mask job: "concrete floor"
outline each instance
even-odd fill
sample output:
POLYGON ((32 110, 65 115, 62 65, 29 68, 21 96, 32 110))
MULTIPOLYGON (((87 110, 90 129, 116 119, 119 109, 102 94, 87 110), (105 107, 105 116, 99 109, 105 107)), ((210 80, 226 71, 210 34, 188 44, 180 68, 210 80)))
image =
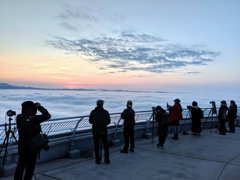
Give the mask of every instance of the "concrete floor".
MULTIPOLYGON (((103 163, 99 165, 95 164, 94 158, 86 158, 70 159, 66 158, 40 164, 37 165, 36 170, 36 175, 38 180, 52 180, 56 179, 67 180, 136 180, 217 180, 240 180, 240 129, 237 128, 237 132, 234 134, 229 133, 225 136, 213 133, 211 135, 209 130, 204 130, 201 137, 197 137, 190 135, 181 135, 179 141, 173 141, 170 134, 166 141, 165 148, 161 149, 156 146, 157 140, 155 137, 153 145, 151 140, 142 139, 137 141, 135 151, 134 153, 123 154, 119 152, 122 146, 120 147, 111 148, 110 155, 111 164, 107 165, 103 163)), ((12 177, 8 177, 6 178, 0 177, 1 180, 9 180, 14 178, 12 177)))

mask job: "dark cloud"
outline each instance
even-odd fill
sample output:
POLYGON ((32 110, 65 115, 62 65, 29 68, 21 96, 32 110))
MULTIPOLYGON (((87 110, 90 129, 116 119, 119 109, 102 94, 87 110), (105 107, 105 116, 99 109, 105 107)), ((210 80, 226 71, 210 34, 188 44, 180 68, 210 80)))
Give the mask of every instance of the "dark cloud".
POLYGON ((97 18, 95 16, 88 14, 90 13, 84 12, 82 9, 81 11, 73 8, 74 7, 69 7, 65 9, 65 11, 59 14, 58 17, 64 20, 77 19, 82 19, 94 21, 97 21, 97 18))
POLYGON ((187 72, 187 74, 200 74, 200 72, 187 72))
POLYGON ((59 23, 59 25, 68 30, 75 31, 79 30, 78 29, 78 28, 74 26, 69 23, 65 22, 61 23, 59 23))
POLYGON ((80 55, 84 55, 89 57, 89 61, 96 62, 104 61, 108 63, 104 67, 100 67, 100 69, 107 68, 111 69, 115 69, 122 72, 131 71, 144 71, 151 72, 160 73, 182 67, 206 65, 213 60, 220 53, 194 46, 192 47, 187 47, 180 44, 173 44, 167 43, 164 39, 145 34, 139 34, 125 31, 113 37, 108 37, 106 36, 93 39, 88 39, 84 38, 76 40, 72 40, 64 38, 59 37, 55 37, 47 43, 56 48, 80 55))

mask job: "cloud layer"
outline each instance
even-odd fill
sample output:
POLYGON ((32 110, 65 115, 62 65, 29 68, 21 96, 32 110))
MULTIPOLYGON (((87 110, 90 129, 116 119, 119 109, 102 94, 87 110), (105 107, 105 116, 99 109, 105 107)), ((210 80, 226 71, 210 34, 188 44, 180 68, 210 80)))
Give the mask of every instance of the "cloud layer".
POLYGON ((206 65, 214 59, 220 53, 204 49, 199 46, 186 47, 180 44, 171 44, 161 38, 146 34, 136 34, 138 33, 124 31, 115 36, 105 36, 93 39, 81 38, 83 39, 72 40, 61 37, 53 37, 53 40, 48 41, 48 44, 58 49, 62 49, 66 51, 87 57, 88 61, 102 63, 105 65, 99 68, 102 70, 113 69, 119 72, 138 71, 143 71, 159 73, 173 70, 181 67, 206 65))

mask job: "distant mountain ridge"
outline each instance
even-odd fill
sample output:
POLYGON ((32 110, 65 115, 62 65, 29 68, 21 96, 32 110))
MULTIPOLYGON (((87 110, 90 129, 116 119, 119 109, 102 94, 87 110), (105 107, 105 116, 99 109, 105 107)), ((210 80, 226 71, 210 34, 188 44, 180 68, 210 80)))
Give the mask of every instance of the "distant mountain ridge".
MULTIPOLYGON (((0 83, 0 89, 18 89, 35 90, 56 90, 73 91, 101 91, 118 92, 143 92, 141 93, 152 92, 150 91, 146 91, 130 90, 124 90, 118 89, 114 90, 106 89, 83 89, 85 88, 74 89, 60 88, 62 89, 50 88, 39 88, 23 86, 17 86, 6 83, 0 83)), ((158 91, 156 92, 154 93, 167 93, 169 92, 160 91, 158 91)))

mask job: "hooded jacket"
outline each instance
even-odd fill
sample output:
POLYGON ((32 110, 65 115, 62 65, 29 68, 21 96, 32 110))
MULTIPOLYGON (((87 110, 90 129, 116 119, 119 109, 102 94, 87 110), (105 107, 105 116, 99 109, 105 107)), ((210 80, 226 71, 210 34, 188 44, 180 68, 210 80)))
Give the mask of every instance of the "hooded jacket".
POLYGON ((227 108, 226 104, 222 104, 220 108, 219 109, 218 115, 218 119, 226 119, 227 117, 226 112, 227 114, 228 106, 227 108))
POLYGON ((191 111, 192 120, 201 120, 203 117, 203 111, 197 106, 188 106, 188 110, 189 108, 191 111))
POLYGON ((110 124, 110 117, 109 112, 102 107, 97 107, 92 111, 91 111, 89 119, 89 123, 92 124, 92 133, 95 134, 107 134, 107 125, 110 124))
POLYGON ((179 103, 175 103, 174 105, 169 108, 170 117, 171 121, 181 120, 182 118, 182 108, 180 104, 179 103))
POLYGON ((131 126, 135 125, 135 114, 134 110, 130 107, 127 107, 123 112, 121 115, 121 118, 124 119, 124 126, 131 126))
POLYGON ((228 114, 227 117, 229 120, 233 120, 234 121, 236 119, 237 115, 237 105, 231 105, 228 110, 228 114))
POLYGON ((45 108, 41 106, 37 107, 23 107, 22 112, 23 113, 18 115, 16 120, 17 122, 17 126, 19 135, 19 139, 18 146, 19 151, 24 151, 29 149, 29 146, 31 138, 37 135, 41 132, 41 128, 40 123, 41 123, 51 118, 51 116, 45 108), (36 115, 37 109, 43 114, 41 115, 36 115))

